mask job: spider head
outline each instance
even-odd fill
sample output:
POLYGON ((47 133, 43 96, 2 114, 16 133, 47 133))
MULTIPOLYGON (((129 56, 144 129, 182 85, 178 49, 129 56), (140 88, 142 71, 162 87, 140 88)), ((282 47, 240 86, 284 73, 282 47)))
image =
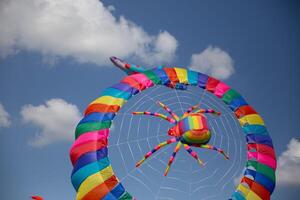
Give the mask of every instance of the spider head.
POLYGON ((180 137, 182 135, 177 125, 172 127, 168 130, 168 135, 174 137, 175 136, 176 137, 180 137))

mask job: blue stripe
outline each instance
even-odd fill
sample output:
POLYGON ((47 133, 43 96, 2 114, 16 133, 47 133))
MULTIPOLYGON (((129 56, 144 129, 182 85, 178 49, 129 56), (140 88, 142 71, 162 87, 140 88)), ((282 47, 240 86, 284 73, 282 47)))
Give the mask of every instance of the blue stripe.
POLYGON ((91 113, 87 115, 80 121, 78 125, 89 122, 95 122, 110 121, 115 117, 115 113, 111 113, 107 112, 109 113, 93 112, 95 113, 91 113))
POLYGON ((242 96, 240 96, 232 100, 229 104, 230 109, 234 111, 240 107, 245 105, 249 105, 248 104, 244 99, 242 96))
POLYGON ((102 170, 110 165, 110 163, 108 157, 106 157, 96 162, 91 163, 88 165, 79 169, 78 171, 71 176, 72 183, 74 188, 78 191, 78 189, 83 181, 91 175, 101 171, 102 170))
POLYGON ((125 193, 125 189, 121 183, 120 183, 110 192, 118 199, 125 193))
POLYGON ((249 124, 242 126, 242 128, 244 132, 244 133, 249 134, 267 135, 268 135, 268 132, 265 126, 263 125, 256 125, 249 124))
POLYGON ((269 135, 262 135, 252 134, 248 134, 246 137, 247 143, 264 144, 269 146, 273 148, 273 145, 272 140, 269 135))
POLYGON ((118 98, 122 98, 127 100, 133 95, 129 92, 123 91, 116 88, 108 88, 104 90, 101 94, 101 96, 112 96, 118 98))
POLYGON ((163 85, 165 85, 169 84, 170 81, 166 73, 163 69, 159 68, 154 69, 152 70, 157 76, 158 77, 159 77, 163 85))
POLYGON ((107 157, 108 153, 108 149, 105 147, 106 148, 102 148, 95 152, 89 152, 83 155, 79 158, 74 166, 72 173, 72 175, 78 171, 81 168, 91 163, 104 158, 107 157))
POLYGON ((188 70, 187 69, 188 77, 188 81, 190 85, 198 85, 198 73, 194 71, 188 70))
POLYGON ((123 82, 116 84, 110 87, 110 88, 114 88, 119 90, 127 92, 133 95, 137 94, 138 92, 139 94, 139 90, 135 88, 134 88, 129 85, 125 83, 121 83, 123 82))
POLYGON ((250 169, 246 169, 244 173, 244 177, 245 176, 249 175, 254 178, 254 181, 265 187, 270 193, 272 193, 275 187, 275 183, 267 177, 264 175, 260 173, 250 169))
POLYGON ((121 183, 117 184, 114 188, 114 189, 110 190, 112 191, 106 195, 103 199, 104 200, 116 200, 118 199, 126 192, 122 184, 121 183))
POLYGON ((232 195, 232 196, 231 200, 245 200, 245 197, 237 191, 232 195))
POLYGON ((118 200, 113 194, 109 193, 103 198, 101 199, 103 200, 118 200))

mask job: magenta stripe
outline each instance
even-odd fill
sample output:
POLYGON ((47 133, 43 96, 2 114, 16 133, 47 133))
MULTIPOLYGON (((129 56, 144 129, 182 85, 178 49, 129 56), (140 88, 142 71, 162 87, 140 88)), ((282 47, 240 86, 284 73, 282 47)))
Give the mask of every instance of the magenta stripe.
POLYGON ((247 152, 247 159, 250 160, 254 159, 261 163, 266 165, 270 167, 275 170, 276 168, 276 160, 273 158, 265 154, 260 153, 256 152, 247 152))
POLYGON ((144 88, 148 88, 154 86, 154 83, 149 79, 148 78, 146 75, 142 74, 136 74, 129 76, 131 77, 140 83, 143 87, 144 88))
POLYGON ((73 144, 71 148, 70 152, 75 148, 85 143, 90 141, 104 139, 108 138, 109 133, 109 129, 101 129, 103 130, 91 131, 93 132, 88 132, 79 136, 73 144))
POLYGON ((215 96, 219 97, 219 98, 223 97, 223 96, 230 88, 228 85, 222 82, 219 82, 219 83, 216 87, 214 92, 215 96))

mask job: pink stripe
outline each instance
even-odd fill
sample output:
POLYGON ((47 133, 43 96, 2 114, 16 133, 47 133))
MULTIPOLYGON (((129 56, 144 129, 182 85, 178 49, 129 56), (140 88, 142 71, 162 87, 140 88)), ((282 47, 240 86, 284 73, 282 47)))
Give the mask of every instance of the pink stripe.
POLYGON ((79 136, 73 144, 70 151, 80 145, 90 141, 104 139, 108 138, 109 133, 109 129, 101 129, 103 130, 99 130, 85 133, 79 136))
POLYGON ((247 152, 247 156, 248 160, 250 160, 254 159, 259 162, 268 166, 275 170, 276 168, 276 160, 273 158, 265 154, 260 153, 256 152, 247 152))
POLYGON ((146 75, 142 74, 136 74, 129 76, 133 78, 140 83, 143 87, 143 89, 151 87, 154 85, 152 81, 149 79, 148 79, 146 75))
POLYGON ((148 157, 152 155, 152 152, 148 152, 145 156, 146 157, 148 157))
POLYGON ((229 86, 222 82, 218 82, 220 83, 216 86, 214 93, 217 97, 221 98, 230 88, 229 86))
POLYGON ((276 159, 276 156, 273 148, 267 145, 263 144, 258 144, 250 143, 252 144, 248 144, 247 147, 248 151, 255 152, 256 152, 267 155, 273 158, 274 159, 276 159))

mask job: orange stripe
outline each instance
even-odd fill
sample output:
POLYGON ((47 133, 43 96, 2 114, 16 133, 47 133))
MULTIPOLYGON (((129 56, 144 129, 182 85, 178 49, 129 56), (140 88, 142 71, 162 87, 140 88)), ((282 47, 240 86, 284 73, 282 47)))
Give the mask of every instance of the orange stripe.
POLYGON ((141 91, 145 89, 143 85, 144 84, 142 84, 132 77, 128 76, 126 77, 120 82, 125 83, 138 90, 141 91))
POLYGON ((177 76, 176 72, 174 68, 163 68, 164 72, 165 71, 171 82, 176 83, 180 82, 179 81, 178 77, 177 76))
POLYGON ((118 181, 115 175, 112 176, 101 184, 96 187, 85 195, 81 200, 99 200, 105 197, 118 183, 118 181))
POLYGON ((96 104, 93 104, 89 105, 85 112, 85 116, 91 113, 96 112, 114 112, 114 113, 118 111, 120 108, 120 106, 116 105, 111 105, 95 103, 96 104))

